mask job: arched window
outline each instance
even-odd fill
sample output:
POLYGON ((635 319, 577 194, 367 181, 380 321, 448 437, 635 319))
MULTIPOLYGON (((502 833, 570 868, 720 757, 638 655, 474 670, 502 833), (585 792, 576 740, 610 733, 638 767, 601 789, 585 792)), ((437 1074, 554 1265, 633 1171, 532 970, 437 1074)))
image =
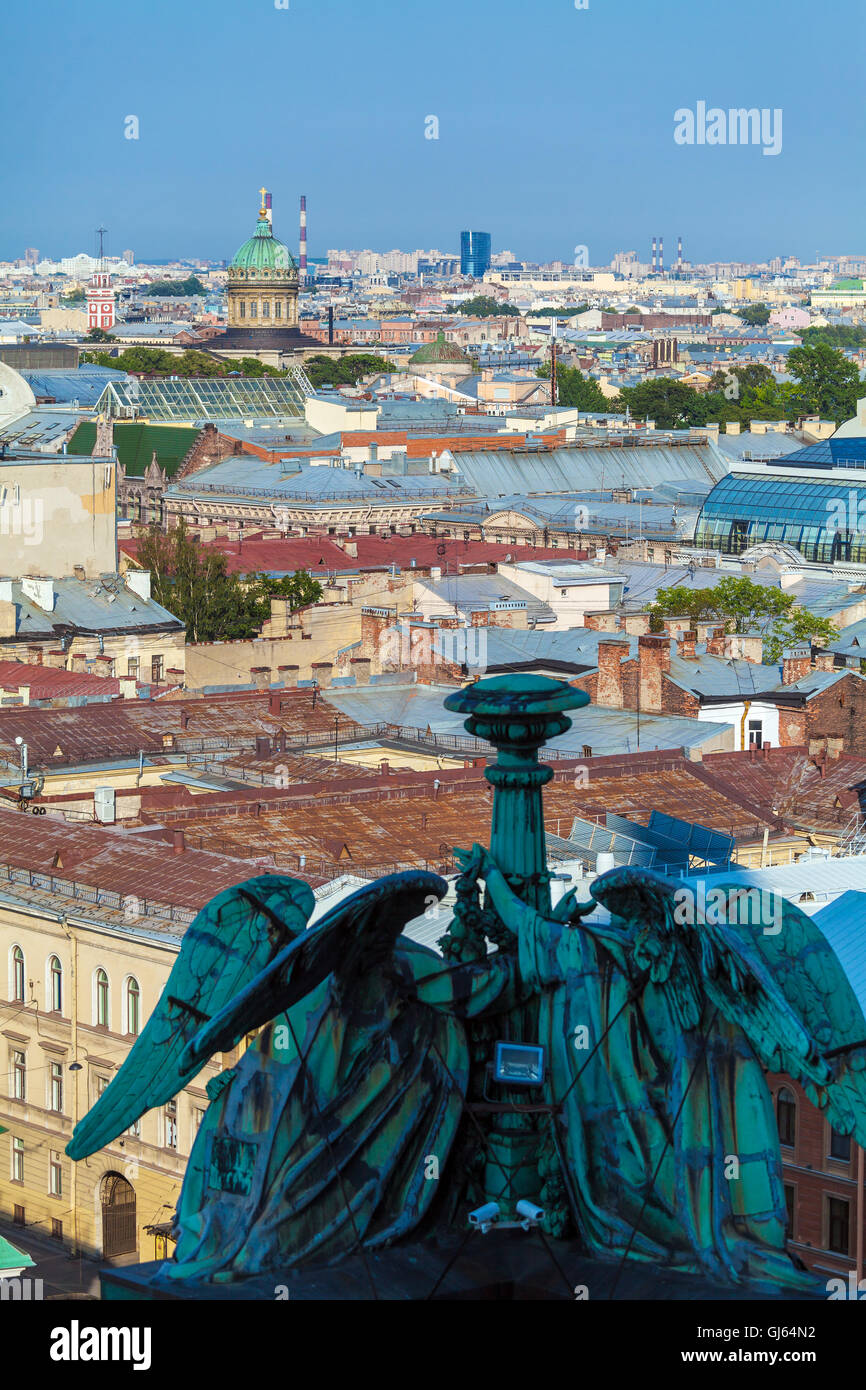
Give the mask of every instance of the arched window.
POLYGON ((777 1096, 777 1120, 780 1143, 785 1146, 794 1147, 796 1136, 796 1102, 793 1094, 788 1088, 781 1088, 777 1096))
POLYGON ((126 1033, 137 1036, 140 1031, 140 987, 137 980, 133 977, 129 977, 126 983, 126 1033))
POLYGON ((23 952, 19 945, 14 945, 11 952, 11 969, 12 999, 23 1003, 25 999, 25 962, 23 952))
POLYGON ((49 959, 49 1010, 62 1015, 62 967, 59 958, 55 955, 49 959))
POLYGON ((109 981, 107 973, 100 967, 96 973, 95 985, 96 989, 96 1026, 110 1027, 109 981))

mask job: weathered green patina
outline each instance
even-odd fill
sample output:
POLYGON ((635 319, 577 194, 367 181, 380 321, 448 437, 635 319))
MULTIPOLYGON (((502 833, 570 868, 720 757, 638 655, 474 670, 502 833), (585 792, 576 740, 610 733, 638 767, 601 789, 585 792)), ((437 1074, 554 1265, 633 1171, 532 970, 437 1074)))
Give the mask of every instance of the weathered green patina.
POLYGON ((178 1208, 176 1257, 160 1269, 161 1280, 232 1281, 278 1269, 319 1266, 368 1250, 465 1226, 470 1208, 493 1201, 506 1219, 522 1197, 544 1207, 546 1228, 602 1259, 647 1261, 724 1283, 807 1290, 813 1281, 786 1254, 784 1197, 777 1133, 764 1067, 796 1077, 838 1130, 866 1143, 866 1020, 835 955, 817 927, 793 906, 774 904, 773 925, 679 912, 675 885, 646 870, 617 869, 596 879, 587 904, 569 894, 552 909, 540 790, 552 774, 537 762, 539 747, 571 724, 565 711, 587 703, 582 691, 535 676, 481 681, 448 697, 448 707, 467 714, 466 728, 496 745, 498 760, 485 774, 495 789, 491 845, 461 852, 456 911, 437 954, 403 936, 403 927, 446 893, 445 881, 413 871, 370 884, 306 930, 314 899, 306 884, 283 876, 263 875, 218 896, 193 922, 159 1004, 116 1079, 76 1129, 67 1151, 78 1160, 113 1139, 149 1108, 166 1103, 193 1079, 210 1057, 263 1028, 234 1068, 208 1084, 211 1102, 191 1154, 178 1208), (490 1067, 496 1042, 543 1047, 545 1079, 534 1087, 498 1084, 490 1067))

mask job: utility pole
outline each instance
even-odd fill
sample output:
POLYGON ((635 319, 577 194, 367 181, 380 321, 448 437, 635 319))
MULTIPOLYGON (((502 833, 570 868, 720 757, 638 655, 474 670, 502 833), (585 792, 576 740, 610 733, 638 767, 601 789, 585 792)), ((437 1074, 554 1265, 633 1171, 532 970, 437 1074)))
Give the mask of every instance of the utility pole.
POLYGON ((551 405, 555 406, 557 402, 557 346, 556 337, 554 336, 551 342, 551 405))

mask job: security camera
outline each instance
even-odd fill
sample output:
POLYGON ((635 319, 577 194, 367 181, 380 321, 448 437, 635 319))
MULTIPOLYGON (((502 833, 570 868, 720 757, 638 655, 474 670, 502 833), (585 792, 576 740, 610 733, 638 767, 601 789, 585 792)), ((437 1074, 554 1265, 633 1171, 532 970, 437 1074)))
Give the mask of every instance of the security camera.
POLYGON ((522 1199, 517 1202, 516 1207, 517 1214, 522 1218, 522 1224, 524 1229, 528 1229, 532 1226, 538 1225, 544 1218, 545 1213, 543 1208, 525 1199, 522 1199))
POLYGON ((499 1208, 497 1203, 490 1202, 470 1212, 468 1218, 471 1226, 479 1228, 483 1233, 499 1220, 499 1208))

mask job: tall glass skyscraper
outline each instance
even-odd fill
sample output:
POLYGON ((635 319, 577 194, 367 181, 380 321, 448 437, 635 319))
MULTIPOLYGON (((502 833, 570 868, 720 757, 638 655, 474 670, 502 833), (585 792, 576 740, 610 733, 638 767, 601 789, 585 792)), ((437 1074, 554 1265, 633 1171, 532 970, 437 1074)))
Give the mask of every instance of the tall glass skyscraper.
POLYGON ((491 264, 491 237, 489 233, 480 231, 462 231, 460 236, 461 250, 461 274, 478 278, 482 277, 491 264))

